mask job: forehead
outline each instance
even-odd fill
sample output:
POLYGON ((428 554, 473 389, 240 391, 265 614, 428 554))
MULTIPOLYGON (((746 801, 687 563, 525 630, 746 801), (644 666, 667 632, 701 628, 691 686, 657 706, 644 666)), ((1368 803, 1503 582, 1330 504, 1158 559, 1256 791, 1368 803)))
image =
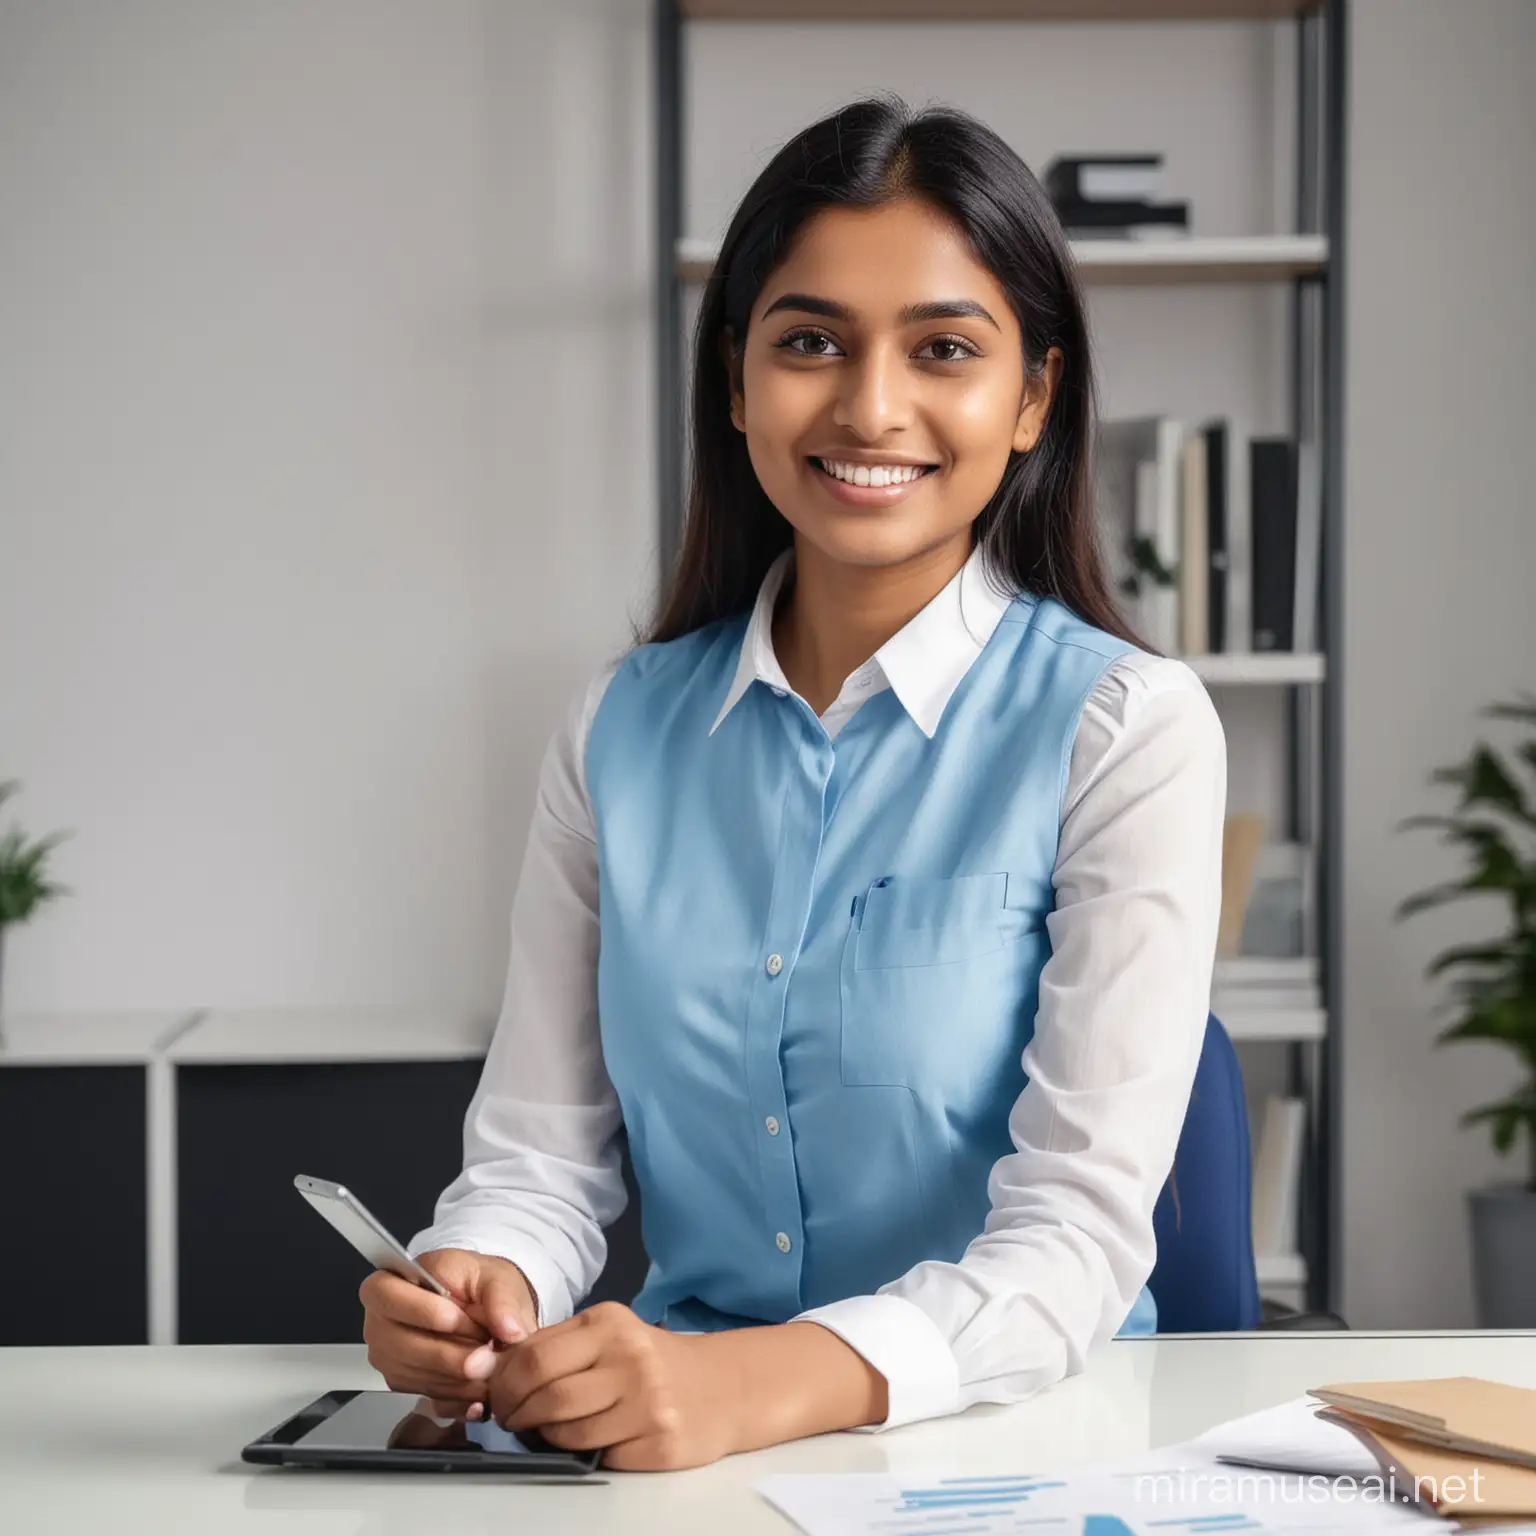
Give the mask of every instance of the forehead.
POLYGON ((1005 292, 990 271, 976 259, 961 227, 943 211, 913 198, 873 209, 829 206, 803 224, 788 255, 766 282, 755 307, 757 317, 785 292, 804 293, 842 302, 865 324, 890 324, 903 306, 938 299, 970 298, 980 302, 1005 330, 1016 329, 1005 292))

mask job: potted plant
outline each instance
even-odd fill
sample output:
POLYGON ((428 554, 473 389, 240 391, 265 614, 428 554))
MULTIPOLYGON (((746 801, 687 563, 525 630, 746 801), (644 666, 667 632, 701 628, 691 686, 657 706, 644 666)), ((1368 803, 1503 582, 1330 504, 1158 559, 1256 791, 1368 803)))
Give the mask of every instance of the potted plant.
POLYGON ((1524 1078, 1508 1097, 1467 1112, 1461 1124, 1488 1123, 1497 1152, 1508 1155, 1523 1138, 1527 1166, 1524 1180, 1469 1192, 1475 1286, 1481 1327, 1536 1328, 1536 1102, 1536 783, 1536 696, 1484 709, 1484 716, 1521 725, 1533 733, 1503 753, 1480 741, 1463 763, 1436 771, 1431 780, 1460 791, 1452 814, 1411 817, 1402 827, 1434 829, 1465 852, 1468 867, 1462 878, 1423 891, 1400 904, 1399 917, 1472 896, 1498 898, 1504 905, 1503 931, 1483 942, 1452 947, 1432 961, 1425 974, 1451 980, 1449 1006, 1455 1017, 1435 1041, 1472 1040, 1502 1045, 1516 1054, 1524 1078))
MULTIPOLYGON (((27 920, 41 904, 65 892, 66 888, 49 880, 47 866, 52 850, 67 834, 58 832, 30 843, 19 827, 14 826, 0 838, 0 1010, 3 1010, 3 970, 6 929, 11 925, 27 920)), ((15 781, 0 782, 0 806, 21 788, 15 781)), ((3 1011, 0 1011, 0 1046, 3 1046, 3 1011)))

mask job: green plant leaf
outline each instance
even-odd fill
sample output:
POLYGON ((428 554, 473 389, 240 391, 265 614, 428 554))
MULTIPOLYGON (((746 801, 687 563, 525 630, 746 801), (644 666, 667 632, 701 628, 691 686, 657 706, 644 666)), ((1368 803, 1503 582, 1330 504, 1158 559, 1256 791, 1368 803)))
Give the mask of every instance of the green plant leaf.
POLYGON ((1510 1098, 1469 1111, 1460 1118, 1463 1128, 1491 1121, 1494 1146, 1499 1153, 1506 1154, 1512 1149, 1518 1131, 1523 1128, 1531 1137, 1536 1138, 1536 1083, 1526 1085, 1510 1098))
POLYGON ((1524 694, 1517 701, 1496 703, 1485 708, 1480 712, 1488 718, 1536 724, 1536 695, 1524 694))
POLYGON ((1512 940, 1493 945, 1467 945, 1455 946, 1442 952, 1427 968, 1426 975, 1433 978, 1455 967, 1514 966, 1522 960, 1525 951, 1512 940))
MULTIPOLYGON (((47 867, 52 852, 70 834, 58 831, 30 842, 19 828, 13 827, 0 836, 0 925, 24 921, 43 903, 65 893, 66 888, 49 878, 47 867)), ((0 787, 8 795, 15 792, 15 781, 8 781, 0 787)))
POLYGON ((1479 742, 1465 763, 1435 770, 1431 781, 1461 788, 1460 809, 1464 811, 1478 805, 1491 806, 1530 826, 1536 826, 1536 816, 1528 805, 1522 788, 1504 766, 1492 748, 1486 742, 1479 742))
POLYGON ((1170 587, 1174 585, 1176 578, 1175 572, 1163 563, 1155 542, 1147 535, 1137 535, 1130 541, 1130 552, 1133 564, 1138 573, 1148 576, 1157 586, 1170 587))

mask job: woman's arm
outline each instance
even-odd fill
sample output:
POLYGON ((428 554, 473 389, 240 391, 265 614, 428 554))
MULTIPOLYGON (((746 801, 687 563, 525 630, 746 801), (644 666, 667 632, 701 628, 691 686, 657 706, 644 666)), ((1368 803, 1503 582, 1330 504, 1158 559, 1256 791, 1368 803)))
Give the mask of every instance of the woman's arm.
POLYGON ((600 1275, 607 1252, 604 1232, 627 1204, 619 1163, 620 1109, 603 1061, 597 1023, 598 871, 594 824, 582 766, 590 724, 614 670, 610 667, 575 698, 545 754, 511 919, 511 947, 503 1006, 490 1050, 464 1125, 464 1169, 438 1200, 433 1223, 408 1245, 413 1256, 435 1249, 465 1249, 508 1259, 523 1272, 536 1299, 541 1327, 567 1318, 600 1275))
POLYGON ((1082 1368, 1088 1348, 1118 1331, 1155 1262, 1152 1212, 1172 1163, 1204 1037, 1220 901, 1220 861, 1226 773, 1224 736, 1214 708, 1194 673, 1178 661, 1133 654, 1108 670, 1086 705, 1073 748, 1054 879, 1056 908, 1046 919, 1053 950, 1041 974, 1036 1030, 1021 1059, 1028 1080, 1009 1117, 1015 1152, 997 1161, 988 1180, 992 1207, 985 1228, 957 1263, 924 1262, 871 1296, 850 1298, 800 1315, 832 1331, 887 1379, 889 1413, 876 1429, 957 1410, 979 1401, 1012 1402, 1082 1368))

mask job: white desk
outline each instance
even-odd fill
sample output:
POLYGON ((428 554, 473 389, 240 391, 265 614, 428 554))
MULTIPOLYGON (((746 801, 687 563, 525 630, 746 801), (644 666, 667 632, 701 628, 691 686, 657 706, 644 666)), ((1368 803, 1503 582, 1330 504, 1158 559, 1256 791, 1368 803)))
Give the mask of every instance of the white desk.
POLYGON ((1536 1334, 1292 1334, 1280 1333, 1116 1340, 1103 1349, 1085 1372, 1015 1408, 987 1408, 878 1435, 829 1435, 675 1474, 612 1474, 604 1487, 541 1487, 467 1476, 358 1474, 247 1468, 237 1460, 240 1446, 328 1388, 380 1386, 357 1346, 0 1350, 0 1530, 19 1533, 109 1531, 118 1536, 252 1531, 367 1536, 623 1532, 625 1536, 675 1536, 684 1532, 787 1536, 793 1528, 752 1492, 752 1483, 769 1471, 932 1471, 975 1474, 1051 1468, 1127 1457, 1183 1440, 1221 1420, 1274 1404, 1328 1381, 1475 1374, 1536 1388, 1536 1334))

